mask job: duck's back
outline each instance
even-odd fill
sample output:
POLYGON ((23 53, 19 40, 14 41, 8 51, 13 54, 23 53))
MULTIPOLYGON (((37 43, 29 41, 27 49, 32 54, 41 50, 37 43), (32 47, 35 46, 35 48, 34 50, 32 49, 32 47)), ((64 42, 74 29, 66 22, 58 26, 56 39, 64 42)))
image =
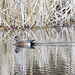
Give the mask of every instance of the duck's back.
POLYGON ((30 43, 29 43, 22 41, 18 41, 20 42, 16 42, 16 47, 21 47, 22 48, 26 47, 30 47, 30 43))

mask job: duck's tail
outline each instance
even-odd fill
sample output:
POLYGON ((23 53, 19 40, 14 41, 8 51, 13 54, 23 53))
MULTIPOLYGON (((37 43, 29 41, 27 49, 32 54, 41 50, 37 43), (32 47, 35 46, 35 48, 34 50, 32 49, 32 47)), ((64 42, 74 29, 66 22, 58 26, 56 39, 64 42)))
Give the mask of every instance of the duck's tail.
POLYGON ((34 41, 36 40, 33 40, 29 43, 31 43, 31 46, 29 46, 33 49, 34 49, 35 43, 34 41))

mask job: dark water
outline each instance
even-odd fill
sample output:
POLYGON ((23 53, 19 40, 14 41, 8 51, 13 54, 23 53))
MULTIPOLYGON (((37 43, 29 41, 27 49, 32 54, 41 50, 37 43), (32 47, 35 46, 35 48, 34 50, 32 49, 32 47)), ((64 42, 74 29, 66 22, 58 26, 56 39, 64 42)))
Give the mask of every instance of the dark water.
MULTIPOLYGON (((36 37, 32 38, 32 37, 27 35, 20 31, 17 33, 18 32, 12 33, 13 32, 8 32, 8 34, 3 32, 0 32, 1 33, 0 38, 1 39, 0 44, 0 75, 75 75, 75 58, 74 60, 75 54, 75 46, 71 47, 73 46, 65 46, 67 47, 61 46, 35 46, 35 49, 29 49, 21 48, 20 51, 21 52, 15 53, 15 51, 14 51, 16 47, 11 44, 14 44, 15 42, 13 39, 14 36, 17 35, 19 36, 21 40, 28 39, 33 39, 36 37)), ((46 36, 44 36, 40 34, 39 37, 40 41, 41 40, 40 42, 49 42, 51 41, 52 43, 52 40, 54 37, 51 39, 52 36, 47 36, 47 33, 46 35, 45 33, 46 36)), ((70 38, 68 38, 68 41, 72 41, 70 36, 69 36, 70 38)), ((62 37, 61 36, 59 37, 61 38, 57 39, 58 42, 59 40, 60 39, 60 42, 62 37)), ((67 36, 66 35, 63 39, 64 42, 65 40, 67 36)), ((62 35, 68 34, 69 33, 66 33, 62 35)), ((37 32, 37 34, 39 33, 41 32, 37 32)), ((36 40, 37 42, 37 39, 36 40)), ((74 42, 74 39, 73 40, 74 42)), ((54 43, 54 40, 53 41, 54 43)))

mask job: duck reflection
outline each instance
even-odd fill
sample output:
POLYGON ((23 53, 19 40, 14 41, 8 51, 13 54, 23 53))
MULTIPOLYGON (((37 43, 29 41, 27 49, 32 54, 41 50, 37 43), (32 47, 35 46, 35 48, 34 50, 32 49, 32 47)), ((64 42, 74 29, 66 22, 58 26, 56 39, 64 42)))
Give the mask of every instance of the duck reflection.
POLYGON ((20 52, 20 48, 17 47, 15 50, 15 53, 19 53, 20 52))

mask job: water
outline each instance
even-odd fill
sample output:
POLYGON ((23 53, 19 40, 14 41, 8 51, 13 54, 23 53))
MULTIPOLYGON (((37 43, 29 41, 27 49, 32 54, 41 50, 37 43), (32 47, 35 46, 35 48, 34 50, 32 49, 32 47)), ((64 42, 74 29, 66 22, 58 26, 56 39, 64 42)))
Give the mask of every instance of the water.
MULTIPOLYGON (((30 37, 23 32, 19 31, 17 32, 19 33, 15 32, 0 32, 1 36, 0 34, 0 41, 1 39, 0 44, 0 75, 75 75, 75 62, 74 64, 75 60, 74 58, 75 56, 75 46, 65 46, 67 47, 61 46, 35 46, 35 49, 29 49, 21 48, 20 51, 21 52, 15 53, 15 51, 14 51, 16 47, 13 45, 11 45, 15 43, 15 41, 13 39, 14 36, 17 35, 19 36, 21 40, 28 39, 34 39, 38 42, 36 38, 35 37, 35 36, 33 37, 30 36, 30 37)), ((50 32, 50 34, 49 36, 46 32, 43 34, 41 34, 45 31, 41 31, 35 32, 36 34, 37 39, 38 38, 40 42, 58 42, 59 40, 59 42, 63 41, 61 42, 66 42, 75 41, 74 36, 75 38, 75 36, 71 34, 75 34, 75 31, 68 33, 70 32, 66 29, 63 29, 60 33, 56 33, 53 31, 50 32), (61 34, 62 32, 63 34, 63 35, 61 34), (57 36, 58 34, 58 38, 57 36), (57 35, 54 35, 55 34, 57 35)))

